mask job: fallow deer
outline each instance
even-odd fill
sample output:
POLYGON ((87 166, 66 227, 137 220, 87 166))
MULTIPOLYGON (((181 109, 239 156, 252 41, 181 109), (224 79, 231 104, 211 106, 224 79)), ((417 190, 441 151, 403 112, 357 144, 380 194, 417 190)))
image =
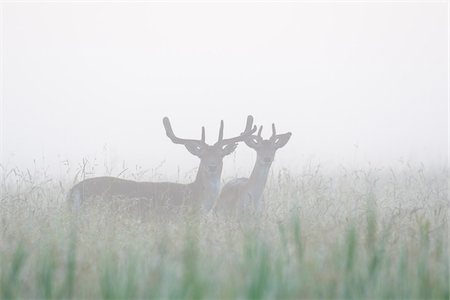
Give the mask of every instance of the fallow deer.
POLYGON ((256 161, 252 172, 249 178, 237 178, 230 181, 223 187, 218 200, 215 206, 215 212, 227 215, 239 215, 251 213, 260 213, 262 208, 263 197, 262 197, 272 163, 274 159, 276 151, 287 144, 291 136, 290 132, 283 134, 276 134, 276 129, 274 124, 272 124, 272 135, 268 140, 263 139, 261 135, 263 127, 260 127, 257 135, 253 135, 247 136, 244 140, 247 146, 255 150, 257 154, 256 161))

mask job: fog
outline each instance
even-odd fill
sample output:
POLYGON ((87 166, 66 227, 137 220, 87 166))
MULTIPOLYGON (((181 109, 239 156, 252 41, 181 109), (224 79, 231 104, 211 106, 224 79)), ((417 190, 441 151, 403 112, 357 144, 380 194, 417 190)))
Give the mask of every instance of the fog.
MULTIPOLYGON (((205 126, 207 142, 214 143, 217 139, 220 119, 225 121, 225 137, 239 134, 244 128, 246 116, 252 113, 256 124, 264 126, 263 136, 269 137, 271 122, 276 123, 278 133, 292 132, 292 139, 277 154, 275 167, 298 168, 312 161, 326 165, 378 165, 409 161, 435 165, 447 163, 448 115, 448 9, 446 3, 335 3, 172 3, 90 3, 2 4, 2 73, 2 163, 9 166, 30 167, 38 160, 57 168, 65 159, 76 165, 84 158, 109 164, 119 173, 124 164, 153 168, 161 164, 165 173, 186 172, 196 167, 199 161, 182 146, 172 144, 165 134, 162 122, 164 116, 170 117, 175 134, 185 138, 200 138, 201 126, 205 126)), ((253 165, 254 151, 241 144, 235 153, 224 160, 224 174, 244 173, 253 165)))

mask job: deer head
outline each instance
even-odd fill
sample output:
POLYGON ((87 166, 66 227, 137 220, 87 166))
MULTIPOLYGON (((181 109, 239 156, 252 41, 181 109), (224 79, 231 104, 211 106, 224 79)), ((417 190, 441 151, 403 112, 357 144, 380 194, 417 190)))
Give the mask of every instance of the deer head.
POLYGON ((262 165, 269 166, 271 165, 274 159, 276 151, 280 148, 284 147, 287 143, 292 135, 290 132, 283 134, 276 134, 275 124, 272 124, 272 136, 268 139, 263 139, 261 135, 262 133, 263 126, 260 126, 259 130, 257 135, 252 135, 248 136, 245 140, 246 145, 253 149, 257 152, 257 163, 262 165))
POLYGON ((166 116, 163 120, 163 122, 167 135, 174 144, 183 144, 190 153, 200 158, 201 164, 207 173, 220 173, 222 168, 222 163, 223 157, 232 153, 236 148, 238 142, 243 141, 252 135, 257 130, 256 125, 252 127, 253 121, 253 117, 248 115, 246 126, 244 131, 241 135, 227 139, 223 139, 224 124, 223 120, 221 121, 218 140, 214 145, 208 145, 205 141, 205 129, 203 126, 202 129, 201 140, 183 139, 176 136, 173 131, 169 120, 166 116))

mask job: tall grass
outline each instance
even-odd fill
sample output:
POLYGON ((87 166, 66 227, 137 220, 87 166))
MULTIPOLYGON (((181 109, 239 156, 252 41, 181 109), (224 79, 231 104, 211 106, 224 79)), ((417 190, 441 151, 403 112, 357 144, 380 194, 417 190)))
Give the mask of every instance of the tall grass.
POLYGON ((75 221, 66 209, 65 194, 71 183, 70 177, 53 179, 38 170, 34 173, 3 169, 0 209, 0 298, 103 298, 107 299, 152 298, 194 299, 211 298, 247 298, 251 299, 274 298, 420 298, 449 299, 449 269, 447 169, 438 170, 405 165, 396 169, 378 169, 321 171, 318 166, 308 167, 297 173, 285 170, 272 174, 266 192, 266 209, 261 219, 233 220, 222 219, 212 214, 195 218, 176 217, 166 220, 136 220, 108 210, 101 206, 93 207, 75 221))

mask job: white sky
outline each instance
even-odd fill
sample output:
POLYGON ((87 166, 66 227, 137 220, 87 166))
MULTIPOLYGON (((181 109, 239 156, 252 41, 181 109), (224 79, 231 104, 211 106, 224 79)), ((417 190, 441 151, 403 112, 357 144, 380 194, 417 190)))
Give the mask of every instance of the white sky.
MULTIPOLYGON (((244 3, 131 3, 2 4, 2 148, 4 165, 27 167, 44 156, 47 164, 58 165, 64 159, 77 163, 84 157, 106 161, 120 169, 122 161, 151 168, 166 160, 163 171, 175 173, 178 165, 184 172, 194 168, 199 162, 180 145, 173 145, 165 135, 161 119, 166 115, 170 117, 176 134, 188 138, 200 138, 200 127, 205 124, 208 141, 213 142, 217 139, 219 120, 225 120, 225 136, 237 134, 242 131, 247 113, 254 114, 256 124, 264 124, 268 135, 270 124, 275 121, 279 132, 291 131, 293 135, 288 145, 277 154, 277 167, 301 166, 311 160, 325 164, 392 163, 401 159, 427 163, 446 163, 448 131, 448 3, 437 3, 360 3, 244 3)), ((246 171, 253 163, 253 151, 241 144, 234 158, 225 159, 225 173, 235 169, 246 171)))

